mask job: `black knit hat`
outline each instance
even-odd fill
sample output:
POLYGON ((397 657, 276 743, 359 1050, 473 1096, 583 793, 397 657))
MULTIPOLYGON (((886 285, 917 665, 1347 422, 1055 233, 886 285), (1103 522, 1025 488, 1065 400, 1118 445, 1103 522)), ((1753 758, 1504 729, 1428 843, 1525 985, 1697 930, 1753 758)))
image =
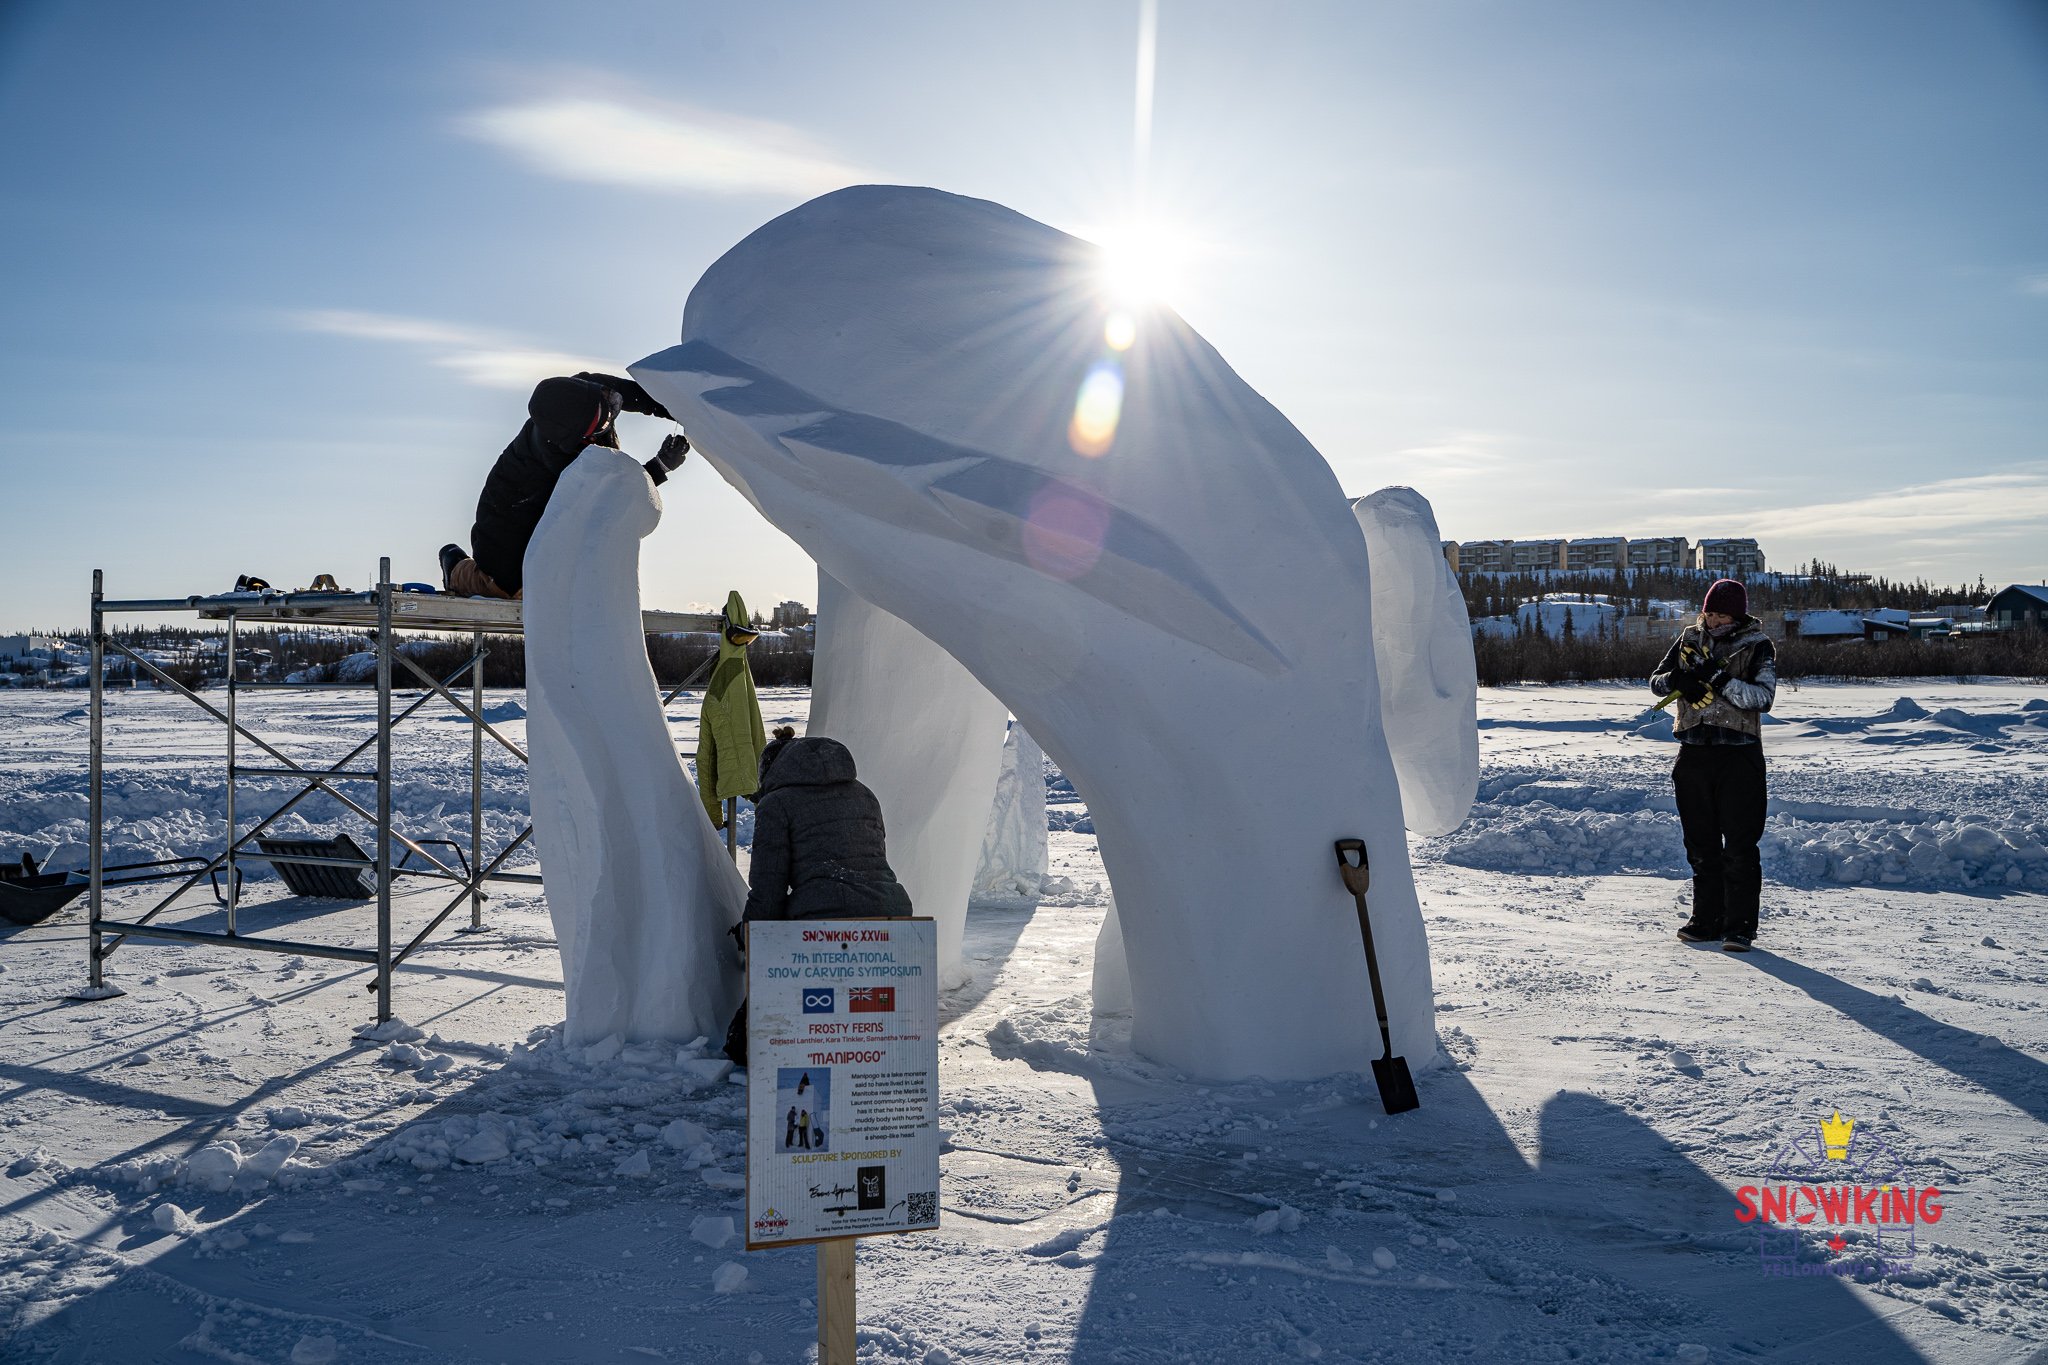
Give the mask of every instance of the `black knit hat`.
POLYGON ((1702 611, 1706 613, 1716 613, 1738 618, 1748 615, 1746 590, 1743 584, 1736 580, 1723 578, 1714 582, 1708 589, 1703 602, 1702 611))

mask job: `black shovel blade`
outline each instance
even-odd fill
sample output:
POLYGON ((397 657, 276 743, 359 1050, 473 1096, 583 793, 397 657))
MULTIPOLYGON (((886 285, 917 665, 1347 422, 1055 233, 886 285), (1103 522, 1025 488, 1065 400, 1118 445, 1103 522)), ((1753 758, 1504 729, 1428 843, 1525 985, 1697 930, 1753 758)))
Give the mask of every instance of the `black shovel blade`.
POLYGON ((1373 1060, 1371 1066, 1382 1100, 1385 1112, 1390 1115, 1418 1109, 1420 1101, 1405 1057, 1393 1056, 1373 1060))

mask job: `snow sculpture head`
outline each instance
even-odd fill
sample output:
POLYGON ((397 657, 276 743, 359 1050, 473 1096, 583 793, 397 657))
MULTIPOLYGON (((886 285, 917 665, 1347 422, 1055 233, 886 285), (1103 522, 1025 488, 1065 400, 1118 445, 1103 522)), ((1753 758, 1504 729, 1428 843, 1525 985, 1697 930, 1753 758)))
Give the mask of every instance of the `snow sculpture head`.
POLYGON ((1410 878, 1394 771, 1379 726, 1365 543, 1335 478, 1316 450, 1179 318, 1164 309, 1118 318, 1099 283, 1097 249, 999 206, 924 189, 866 186, 828 194, 764 226, 711 267, 690 296, 681 345, 640 362, 633 374, 683 422, 705 458, 834 577, 949 651, 1025 723, 1088 799, 1119 911, 1132 978, 1133 1042, 1147 1054, 1202 1076, 1305 1076, 1364 1068, 1373 1015, 1353 908, 1336 875, 1331 840, 1356 835, 1372 849, 1375 918, 1397 1047, 1418 1063, 1435 1053, 1426 945, 1410 878))

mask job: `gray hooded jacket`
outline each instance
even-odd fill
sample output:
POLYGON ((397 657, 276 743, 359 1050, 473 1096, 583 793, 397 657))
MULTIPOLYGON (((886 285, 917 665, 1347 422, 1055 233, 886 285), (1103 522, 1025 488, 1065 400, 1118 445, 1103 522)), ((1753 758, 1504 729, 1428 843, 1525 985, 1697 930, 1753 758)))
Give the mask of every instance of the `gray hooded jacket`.
POLYGON ((764 920, 911 915, 911 901, 888 864, 883 816, 876 796, 857 779, 853 757, 842 743, 822 736, 790 739, 763 773, 756 809, 746 920, 764 920))
POLYGON ((1687 651, 1711 659, 1719 672, 1712 699, 1706 707, 1695 706, 1681 697, 1676 703, 1675 731, 1682 743, 1756 743, 1761 741, 1761 716, 1774 705, 1777 680, 1773 645, 1754 616, 1746 614, 1724 636, 1717 638, 1698 621, 1684 628, 1649 679, 1650 689, 1662 696, 1673 690, 1673 680, 1687 651))

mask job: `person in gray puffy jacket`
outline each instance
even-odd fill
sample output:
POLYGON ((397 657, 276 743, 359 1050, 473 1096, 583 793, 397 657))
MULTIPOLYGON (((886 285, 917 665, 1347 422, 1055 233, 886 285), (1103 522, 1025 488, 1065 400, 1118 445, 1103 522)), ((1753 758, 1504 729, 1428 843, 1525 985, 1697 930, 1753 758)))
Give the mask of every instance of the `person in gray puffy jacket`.
POLYGON ((887 862, 885 829, 879 800, 857 777, 853 757, 842 743, 822 736, 788 739, 763 769, 756 810, 745 920, 909 916, 912 903, 887 862))
MULTIPOLYGON (((842 743, 825 737, 792 738, 778 730, 775 741, 764 751, 759 788, 752 798, 756 807, 749 886, 743 921, 825 918, 904 917, 913 913, 910 898, 887 863, 885 826, 878 798, 857 779, 853 757, 842 743)), ((737 1066, 747 1065, 747 1003, 743 1000, 729 1026, 724 1050, 737 1066)))

